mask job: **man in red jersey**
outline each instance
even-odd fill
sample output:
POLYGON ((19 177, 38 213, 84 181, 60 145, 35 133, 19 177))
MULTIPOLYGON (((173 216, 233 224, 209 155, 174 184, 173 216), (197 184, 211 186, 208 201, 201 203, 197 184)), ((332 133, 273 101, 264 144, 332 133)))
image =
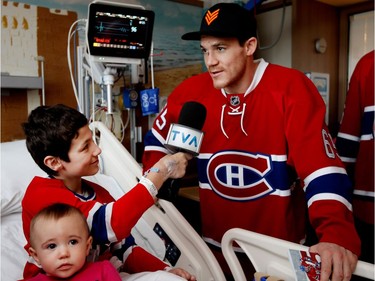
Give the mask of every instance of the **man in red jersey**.
POLYGON ((374 196, 375 192, 374 181, 374 116, 375 109, 374 96, 374 50, 362 57, 358 62, 351 77, 344 110, 339 132, 336 141, 336 146, 342 160, 345 164, 349 175, 354 183, 353 212, 355 219, 356 227, 362 243, 360 259, 374 264, 374 196))
POLYGON ((262 59, 254 60, 253 55, 257 48, 256 25, 253 12, 233 3, 219 3, 208 9, 202 20, 200 31, 183 34, 182 39, 199 41, 208 71, 185 80, 170 94, 166 105, 155 120, 153 127, 145 140, 144 168, 148 169, 163 155, 170 153, 164 146, 171 122, 176 124, 182 107, 188 101, 195 101, 205 105, 207 112, 206 121, 202 129, 205 133, 197 160, 203 237, 210 247, 230 279, 230 272, 221 254, 221 240, 224 233, 231 228, 237 227, 298 243, 304 242, 306 232, 305 209, 308 209, 308 218, 319 239, 318 244, 310 246, 310 251, 320 254, 322 262, 321 281, 350 280, 360 253, 360 242, 354 226, 351 201, 352 187, 344 166, 339 157, 324 121, 325 105, 314 84, 302 73, 296 70, 268 63, 262 59))

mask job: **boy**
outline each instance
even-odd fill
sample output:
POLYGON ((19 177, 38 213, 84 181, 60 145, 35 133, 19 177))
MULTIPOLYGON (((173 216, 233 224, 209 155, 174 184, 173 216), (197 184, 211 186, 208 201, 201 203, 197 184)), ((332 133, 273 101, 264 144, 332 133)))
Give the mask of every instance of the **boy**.
MULTIPOLYGON (((132 228, 147 209, 155 203, 157 191, 167 178, 178 178, 184 175, 187 162, 190 156, 180 153, 166 157, 157 162, 149 172, 145 174, 135 187, 116 201, 112 197, 103 187, 82 179, 82 177, 96 174, 99 169, 98 157, 101 152, 100 148, 95 144, 85 116, 76 110, 63 105, 41 106, 32 111, 27 122, 22 125, 26 136, 26 143, 28 150, 36 163, 48 174, 50 178, 35 177, 27 188, 22 203, 22 214, 24 234, 28 242, 25 248, 28 252, 30 237, 29 227, 31 219, 42 209, 54 203, 63 203, 78 207, 87 219, 93 240, 93 259, 107 259, 113 255, 117 256, 123 263, 122 269, 126 272, 131 273, 150 271, 147 277, 128 276, 128 280, 154 280, 157 276, 167 274, 163 270, 169 268, 166 264, 143 249, 135 245, 134 238, 129 234, 132 228)), ((163 280, 195 280, 194 276, 182 269, 173 268, 169 270, 176 275, 168 273, 163 280)), ((27 262, 24 272, 25 279, 35 276, 42 269, 31 259, 27 262)))

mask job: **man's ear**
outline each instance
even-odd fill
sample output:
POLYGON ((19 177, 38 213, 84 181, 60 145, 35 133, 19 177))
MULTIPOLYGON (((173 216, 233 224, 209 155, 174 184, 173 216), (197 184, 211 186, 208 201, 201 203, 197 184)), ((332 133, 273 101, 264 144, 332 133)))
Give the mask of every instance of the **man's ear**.
POLYGON ((40 263, 39 259, 37 255, 37 253, 31 246, 28 250, 29 253, 38 264, 40 265, 40 263))
POLYGON ((62 165, 59 157, 51 156, 46 156, 44 159, 44 164, 51 169, 58 172, 61 169, 62 165))
POLYGON ((250 56, 254 54, 257 48, 257 39, 254 37, 249 38, 245 43, 245 45, 246 51, 248 56, 250 56))

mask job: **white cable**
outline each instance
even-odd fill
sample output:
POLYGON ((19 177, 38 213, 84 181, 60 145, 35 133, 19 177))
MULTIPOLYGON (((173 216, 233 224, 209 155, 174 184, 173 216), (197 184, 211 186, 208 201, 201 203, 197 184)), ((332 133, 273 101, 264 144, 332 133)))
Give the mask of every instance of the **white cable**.
POLYGON ((121 141, 121 144, 124 139, 125 135, 125 131, 126 127, 124 125, 122 118, 120 117, 121 132, 121 138, 120 143, 121 141))
POLYGON ((38 56, 33 58, 37 61, 38 61, 38 66, 42 67, 41 68, 42 84, 42 105, 45 106, 45 79, 44 68, 44 64, 45 60, 43 56, 38 56))
POLYGON ((152 88, 153 90, 155 86, 154 83, 154 77, 153 62, 153 42, 151 42, 150 60, 151 70, 151 82, 152 88))
MULTIPOLYGON (((285 21, 286 5, 285 0, 283 3, 283 8, 281 22, 279 31, 277 36, 274 42, 267 46, 261 46, 261 44, 260 40, 258 40, 259 44, 258 50, 266 50, 271 48, 275 46, 279 41, 281 37, 285 21)), ((257 36, 258 38, 260 37, 258 36, 257 36)))
POLYGON ((75 25, 78 25, 79 22, 86 22, 86 19, 79 19, 72 23, 72 24, 70 27, 68 34, 67 51, 68 68, 69 68, 70 75, 73 89, 77 104, 80 112, 82 112, 82 106, 80 103, 74 78, 72 68, 70 50, 70 42, 71 38, 74 33, 72 33, 72 30, 75 25))
POLYGON ((126 108, 127 112, 127 118, 125 124, 123 123, 122 118, 120 118, 122 126, 122 133, 121 142, 122 142, 125 136, 125 132, 129 124, 130 120, 130 109, 128 108, 126 108))

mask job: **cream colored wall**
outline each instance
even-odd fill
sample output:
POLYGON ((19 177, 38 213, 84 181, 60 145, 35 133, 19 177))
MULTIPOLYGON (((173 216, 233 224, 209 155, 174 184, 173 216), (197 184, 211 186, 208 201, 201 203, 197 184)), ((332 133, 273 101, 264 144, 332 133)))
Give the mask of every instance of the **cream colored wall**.
POLYGON ((267 61, 276 64, 282 65, 288 67, 292 67, 292 5, 286 7, 282 32, 279 40, 276 45, 272 46, 276 41, 279 35, 280 29, 282 25, 283 9, 277 9, 257 15, 258 31, 259 49, 256 54, 258 58, 262 57, 267 61), (262 48, 273 46, 271 48, 263 49, 262 48))
POLYGON ((10 75, 31 76, 38 76, 38 62, 33 58, 37 57, 37 8, 36 6, 12 2, 8 1, 7 3, 3 2, 1 11, 2 15, 1 36, 1 71, 9 73, 10 75))
MULTIPOLYGON (((38 76, 38 62, 35 58, 37 57, 37 6, 8 1, 7 3, 2 2, 1 48, 1 72, 14 76, 38 76)), ((37 90, 27 90, 27 104, 28 112, 40 104, 39 91, 37 90)))
POLYGON ((355 14, 350 17, 349 45, 349 52, 348 75, 348 82, 359 59, 365 54, 374 49, 374 11, 370 11, 363 13, 355 14))

